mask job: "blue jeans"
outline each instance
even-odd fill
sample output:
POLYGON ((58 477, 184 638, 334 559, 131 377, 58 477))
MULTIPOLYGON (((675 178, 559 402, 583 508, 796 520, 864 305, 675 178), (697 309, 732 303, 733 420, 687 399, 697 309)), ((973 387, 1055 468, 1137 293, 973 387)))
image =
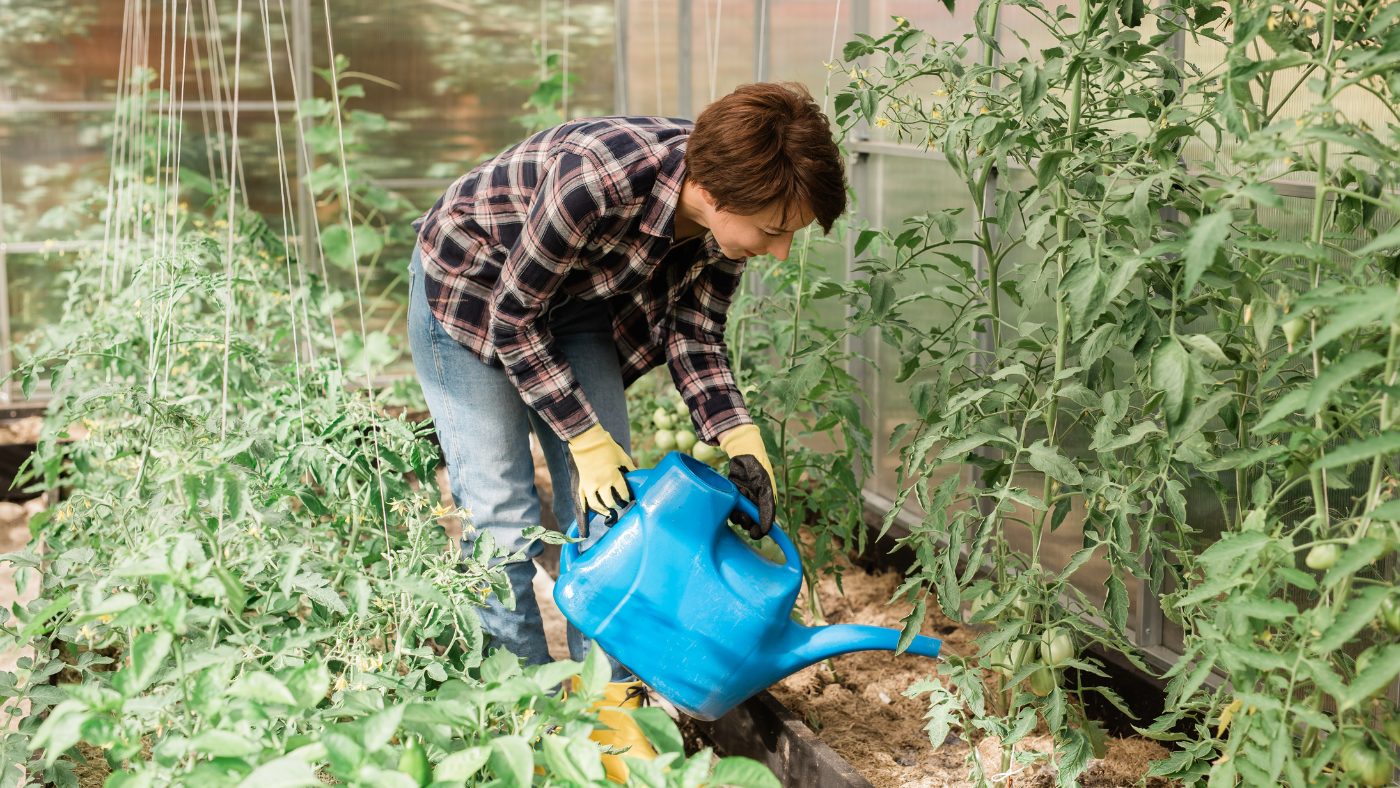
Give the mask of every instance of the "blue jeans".
MULTIPOLYGON (((554 484, 553 509, 559 524, 572 523, 574 510, 565 455, 567 447, 540 416, 526 404, 505 371, 483 363, 448 334, 432 312, 425 293, 420 251, 415 247, 410 267, 409 337, 415 368, 438 434, 446 462, 452 496, 457 506, 468 508, 476 532, 464 534, 462 549, 469 556, 478 533, 490 531, 498 545, 513 553, 525 550, 525 558, 504 565, 516 598, 515 611, 507 610, 495 595, 488 597, 488 607, 479 611, 493 648, 504 647, 531 666, 550 662, 539 605, 531 585, 536 569, 532 559, 542 553, 544 544, 523 538, 522 530, 540 524, 540 507, 529 440, 532 428, 540 442, 554 484)), ((568 300, 552 308, 548 317, 557 348, 562 351, 606 431, 629 453, 630 438, 624 388, 606 304, 568 300)), ((571 657, 582 662, 590 644, 570 622, 567 629, 571 657)), ((631 673, 610 657, 614 681, 634 680, 631 673)))

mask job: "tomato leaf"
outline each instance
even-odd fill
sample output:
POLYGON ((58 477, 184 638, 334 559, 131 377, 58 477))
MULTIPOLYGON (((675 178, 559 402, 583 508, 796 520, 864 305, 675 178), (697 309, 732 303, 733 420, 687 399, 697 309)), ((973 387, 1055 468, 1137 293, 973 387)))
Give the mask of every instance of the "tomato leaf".
POLYGON ((1205 215, 1192 226, 1188 233, 1186 247, 1183 257, 1185 263, 1181 288, 1178 292, 1178 297, 1183 299, 1190 296, 1201 276, 1214 262, 1221 245, 1228 236, 1233 217, 1229 209, 1205 215))

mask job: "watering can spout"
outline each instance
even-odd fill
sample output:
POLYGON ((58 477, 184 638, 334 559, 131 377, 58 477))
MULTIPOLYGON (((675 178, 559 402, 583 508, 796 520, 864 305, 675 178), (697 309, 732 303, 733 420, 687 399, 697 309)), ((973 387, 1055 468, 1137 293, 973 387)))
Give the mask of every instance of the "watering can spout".
MULTIPOLYGON (((782 640, 781 653, 775 655, 776 666, 782 673, 781 678, 825 659, 859 651, 896 651, 900 636, 899 630, 881 627, 858 625, 837 625, 808 627, 795 623, 790 624, 782 640)), ((913 638, 905 653, 934 658, 939 655, 941 640, 920 635, 913 638)))

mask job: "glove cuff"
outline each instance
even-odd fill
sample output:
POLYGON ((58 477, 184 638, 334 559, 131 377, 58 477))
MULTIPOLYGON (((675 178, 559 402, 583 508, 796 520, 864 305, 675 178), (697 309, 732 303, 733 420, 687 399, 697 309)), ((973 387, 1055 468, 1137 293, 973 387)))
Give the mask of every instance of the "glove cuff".
POLYGON ((755 457, 765 469, 772 479, 773 472, 759 428, 754 424, 750 423, 734 428, 726 433, 720 440, 720 446, 727 456, 732 457, 748 454, 755 457))
POLYGON ((596 423, 582 433, 567 441, 571 449, 576 452, 587 452, 604 446, 613 440, 600 423, 596 423))
POLYGON ((589 458, 594 462, 605 462, 610 468, 621 467, 629 471, 637 469, 632 459, 604 428, 599 422, 568 442, 570 452, 577 458, 589 458))

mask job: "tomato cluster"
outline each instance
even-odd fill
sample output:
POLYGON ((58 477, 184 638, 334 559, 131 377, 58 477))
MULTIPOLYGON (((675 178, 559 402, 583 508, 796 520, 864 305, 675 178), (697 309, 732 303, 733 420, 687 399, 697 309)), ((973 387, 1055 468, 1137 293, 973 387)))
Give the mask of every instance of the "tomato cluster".
POLYGON ((670 401, 658 398, 659 405, 650 415, 649 421, 646 417, 639 419, 642 432, 634 437, 634 443, 646 437, 646 429, 650 427, 652 444, 659 453, 656 460, 673 450, 682 451, 707 464, 714 465, 724 458, 722 451, 714 446, 699 440, 693 430, 689 410, 677 399, 670 401))
MULTIPOLYGON (((1060 680, 1058 667, 1077 656, 1073 631, 1063 626, 1050 626, 1042 634, 1038 643, 1032 638, 1023 637, 989 650, 986 659, 987 667, 1009 678, 1021 670, 1039 665, 1026 679, 1027 687, 1038 697, 1045 697, 1054 691, 1060 680)), ((1006 617, 1024 617, 1029 609, 1025 594, 1021 593, 997 613, 986 617, 987 623, 1006 617)), ((989 590, 969 601, 969 620, 976 621, 982 613, 996 604, 1002 597, 994 591, 989 590)))

